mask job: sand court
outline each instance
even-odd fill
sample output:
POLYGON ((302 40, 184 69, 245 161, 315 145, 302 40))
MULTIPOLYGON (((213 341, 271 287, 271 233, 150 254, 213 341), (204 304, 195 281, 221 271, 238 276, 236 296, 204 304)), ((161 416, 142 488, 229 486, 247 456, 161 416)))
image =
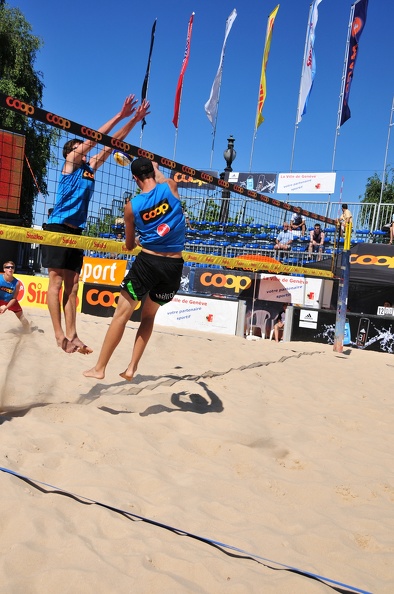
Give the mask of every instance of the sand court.
MULTIPOLYGON (((133 383, 118 377, 129 360, 137 325, 129 321, 122 341, 111 360, 104 380, 93 380, 82 375, 88 356, 68 355, 56 346, 48 312, 26 308, 26 316, 32 321, 33 333, 24 336, 14 315, 1 317, 0 418, 1 466, 33 480, 33 485, 7 472, 0 472, 2 503, 0 510, 0 571, 2 592, 167 593, 328 593, 334 588, 308 577, 284 570, 287 565, 353 587, 347 591, 392 592, 394 587, 393 557, 394 497, 392 432, 394 408, 390 387, 394 361, 390 354, 350 350, 339 356, 327 345, 312 343, 279 343, 156 327, 133 383), (115 510, 60 494, 42 492, 34 480, 109 506, 115 510), (234 551, 217 548, 203 539, 236 547, 234 551), (171 531, 167 526, 200 537, 204 540, 171 531), (256 555, 253 561, 237 550, 256 555)), ((79 314, 80 335, 93 349, 96 358, 110 320, 79 314)))

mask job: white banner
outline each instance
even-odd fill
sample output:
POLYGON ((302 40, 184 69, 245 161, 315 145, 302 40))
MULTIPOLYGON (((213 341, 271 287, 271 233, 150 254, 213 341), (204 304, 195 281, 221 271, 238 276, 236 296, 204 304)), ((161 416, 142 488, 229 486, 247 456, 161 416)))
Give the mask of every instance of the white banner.
POLYGON ((277 193, 282 194, 296 194, 300 193, 307 194, 333 194, 335 190, 336 174, 335 172, 330 172, 326 173, 279 173, 277 180, 277 193))
POLYGON ((286 302, 295 305, 299 305, 313 308, 317 308, 321 307, 320 303, 322 286, 322 279, 314 278, 307 278, 278 275, 261 274, 259 277, 261 279, 259 286, 258 299, 267 301, 286 302))
POLYGON ((156 315, 155 320, 157 325, 167 326, 232 335, 236 335, 236 329, 238 309, 238 302, 218 299, 195 297, 188 295, 176 295, 170 303, 160 307, 156 315))

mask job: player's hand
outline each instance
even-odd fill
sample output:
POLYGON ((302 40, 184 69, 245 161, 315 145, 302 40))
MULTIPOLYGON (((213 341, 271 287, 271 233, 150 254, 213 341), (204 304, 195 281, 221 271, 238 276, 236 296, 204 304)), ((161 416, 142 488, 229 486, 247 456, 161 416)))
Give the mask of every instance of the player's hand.
POLYGON ((134 94, 130 94, 125 100, 124 103, 120 112, 120 117, 123 119, 131 116, 136 110, 136 105, 138 102, 137 98, 136 100, 134 94))
POLYGON ((138 121, 142 120, 147 115, 151 112, 149 110, 150 106, 150 102, 145 99, 144 99, 140 106, 137 108, 135 116, 137 120, 138 121))

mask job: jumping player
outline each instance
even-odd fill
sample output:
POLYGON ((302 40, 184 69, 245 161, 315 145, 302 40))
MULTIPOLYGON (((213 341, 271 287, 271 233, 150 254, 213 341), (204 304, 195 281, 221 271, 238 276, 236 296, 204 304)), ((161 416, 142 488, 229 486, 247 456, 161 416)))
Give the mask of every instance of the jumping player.
POLYGON ((133 379, 139 363, 153 330, 155 316, 160 306, 172 300, 180 286, 183 264, 182 252, 185 240, 185 220, 175 180, 167 179, 159 170, 157 164, 145 158, 137 158, 131 165, 132 174, 141 192, 125 205, 126 248, 130 251, 140 244, 142 249, 122 283, 118 304, 104 340, 96 366, 84 372, 84 376, 99 379, 104 379, 106 367, 115 349, 122 338, 126 325, 139 301, 146 295, 141 314, 141 321, 135 339, 131 360, 127 368, 120 376, 129 381, 133 379), (140 236, 136 239, 136 230, 140 236))
MULTIPOLYGON (((73 139, 66 142, 63 148, 64 164, 58 187, 55 205, 46 225, 46 230, 61 233, 81 235, 86 223, 89 204, 93 194, 95 181, 95 171, 102 166, 113 150, 105 145, 98 153, 91 156, 88 163, 87 156, 90 150, 97 144, 97 140, 88 140, 73 139)), ((83 354, 89 354, 93 351, 78 338, 76 327, 76 305, 79 277, 83 261, 83 250, 74 248, 43 245, 43 267, 48 268, 49 278, 47 301, 57 343, 65 352, 70 353, 77 351, 83 354), (59 296, 63 285, 63 307, 65 322, 65 331, 62 327, 59 296)), ((123 140, 135 125, 148 114, 149 104, 145 99, 137 109, 134 95, 129 95, 125 100, 121 110, 98 130, 101 134, 107 134, 122 120, 136 114, 122 128, 113 134, 113 138, 123 140)))

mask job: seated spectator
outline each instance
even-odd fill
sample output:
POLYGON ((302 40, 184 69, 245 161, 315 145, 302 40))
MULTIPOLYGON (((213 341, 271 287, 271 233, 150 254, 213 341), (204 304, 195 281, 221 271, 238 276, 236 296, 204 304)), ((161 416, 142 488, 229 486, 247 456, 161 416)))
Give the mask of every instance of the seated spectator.
POLYGON ((321 254, 323 250, 325 235, 321 228, 320 224, 314 224, 314 230, 310 231, 309 254, 315 253, 319 253, 318 261, 322 260, 321 259, 321 254))
POLYGON ((192 226, 191 225, 189 215, 186 209, 186 207, 182 207, 183 209, 183 213, 185 218, 186 226, 186 227, 191 230, 194 230, 192 226))
POLYGON ((393 214, 392 221, 392 222, 390 226, 390 239, 389 244, 392 244, 394 240, 394 216, 393 214))
POLYGON ((337 219, 337 224, 339 224, 340 233, 340 237, 344 237, 345 233, 346 225, 352 223, 352 214, 348 208, 348 205, 344 203, 341 208, 342 208, 342 213, 338 220, 337 219))
POLYGON ((285 222, 283 225, 283 230, 278 235, 276 239, 276 243, 274 246, 274 250, 290 250, 293 239, 293 234, 288 223, 285 222))
POLYGON ((293 236, 295 236, 299 237, 306 234, 306 221, 304 216, 298 213, 293 213, 293 214, 290 221, 290 227, 293 234, 293 236))
POLYGON ((275 324, 274 325, 274 334, 275 342, 279 342, 281 339, 283 335, 284 324, 285 322, 286 310, 288 306, 288 303, 284 303, 282 311, 277 315, 275 324))

